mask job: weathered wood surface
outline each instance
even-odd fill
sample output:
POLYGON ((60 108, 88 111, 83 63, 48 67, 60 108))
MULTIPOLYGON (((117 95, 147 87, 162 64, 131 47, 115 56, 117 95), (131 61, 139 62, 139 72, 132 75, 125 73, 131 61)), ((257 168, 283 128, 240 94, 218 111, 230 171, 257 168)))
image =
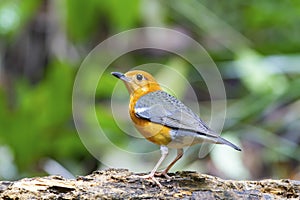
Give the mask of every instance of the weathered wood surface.
POLYGON ((108 169, 110 170, 96 171, 90 175, 79 177, 75 180, 68 180, 58 176, 27 178, 12 182, 4 181, 0 181, 0 199, 11 199, 142 199, 172 199, 176 198, 181 199, 270 199, 300 199, 300 181, 290 180, 273 180, 251 181, 244 181, 224 180, 213 176, 191 172, 184 172, 170 173, 172 179, 158 178, 158 179, 164 187, 160 188, 150 180, 141 179, 137 176, 145 174, 135 174, 127 170, 119 169, 108 169))

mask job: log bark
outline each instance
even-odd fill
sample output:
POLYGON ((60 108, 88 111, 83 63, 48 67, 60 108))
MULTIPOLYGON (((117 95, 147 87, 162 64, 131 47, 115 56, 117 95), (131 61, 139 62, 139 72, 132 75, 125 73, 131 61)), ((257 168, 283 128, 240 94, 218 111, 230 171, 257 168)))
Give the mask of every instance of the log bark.
POLYGON ((286 179, 280 180, 272 180, 270 179, 258 181, 247 181, 225 180, 213 176, 187 171, 170 173, 171 179, 167 179, 162 177, 157 178, 163 186, 163 188, 158 187, 153 181, 138 177, 145 174, 136 174, 124 169, 107 169, 109 170, 98 171, 86 176, 80 176, 76 179, 65 179, 60 176, 54 176, 26 178, 16 181, 0 181, 0 198, 8 200, 11 199, 183 199, 275 199, 300 199, 300 181, 286 179))

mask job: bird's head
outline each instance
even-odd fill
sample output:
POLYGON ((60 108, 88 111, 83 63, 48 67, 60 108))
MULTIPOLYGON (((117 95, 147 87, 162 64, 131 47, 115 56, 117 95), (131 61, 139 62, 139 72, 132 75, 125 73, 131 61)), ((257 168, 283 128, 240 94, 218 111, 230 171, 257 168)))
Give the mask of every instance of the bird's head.
POLYGON ((153 76, 146 72, 141 70, 134 70, 132 71, 128 71, 128 72, 124 74, 119 72, 112 72, 111 74, 118 78, 122 80, 126 86, 130 94, 134 93, 132 92, 137 92, 146 93, 154 91, 159 90, 161 89, 159 84, 156 81, 153 76))

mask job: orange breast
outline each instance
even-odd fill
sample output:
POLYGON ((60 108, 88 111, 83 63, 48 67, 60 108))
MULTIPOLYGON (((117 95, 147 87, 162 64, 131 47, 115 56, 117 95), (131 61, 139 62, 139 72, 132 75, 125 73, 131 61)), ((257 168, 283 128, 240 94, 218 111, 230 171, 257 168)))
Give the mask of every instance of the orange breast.
POLYGON ((134 108, 137 100, 140 95, 134 95, 136 96, 131 96, 130 100, 129 109, 130 116, 135 125, 135 126, 140 133, 148 140, 156 144, 161 145, 167 145, 170 141, 171 143, 170 129, 169 127, 163 126, 163 125, 151 122, 145 119, 138 118, 135 114, 134 112, 134 108))
MULTIPOLYGON (((170 130, 171 129, 162 125, 150 122, 144 122, 143 124, 137 123, 136 124, 136 120, 133 120, 135 125, 135 126, 142 135, 148 140, 156 144, 161 145, 166 145, 171 141, 171 137, 169 132, 170 130)), ((140 118, 139 120, 141 120, 140 118)), ((144 119, 143 121, 145 121, 144 119)))

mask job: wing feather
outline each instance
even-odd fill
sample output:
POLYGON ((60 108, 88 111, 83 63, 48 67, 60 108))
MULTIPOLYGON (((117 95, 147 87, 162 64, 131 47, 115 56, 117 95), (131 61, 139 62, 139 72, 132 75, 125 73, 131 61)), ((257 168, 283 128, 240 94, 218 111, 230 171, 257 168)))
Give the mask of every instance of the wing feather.
POLYGON ((193 113, 194 112, 183 104, 183 103, 173 96, 163 91, 156 91, 147 94, 141 97, 137 102, 135 106, 135 112, 136 116, 150 121, 155 123, 162 124, 166 126, 178 129, 183 129, 215 136, 214 132, 210 129, 208 127, 197 115, 193 113))

